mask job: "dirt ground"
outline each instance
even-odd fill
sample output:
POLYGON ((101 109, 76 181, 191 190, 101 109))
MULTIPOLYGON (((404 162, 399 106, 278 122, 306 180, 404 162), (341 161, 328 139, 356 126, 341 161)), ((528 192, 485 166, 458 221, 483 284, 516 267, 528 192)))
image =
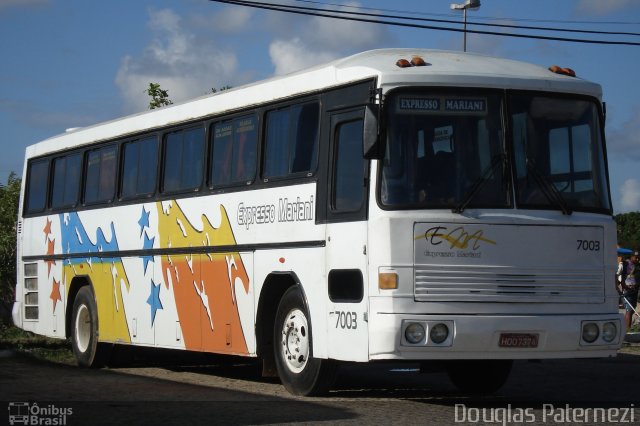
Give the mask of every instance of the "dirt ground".
MULTIPOLYGON (((57 417, 69 425, 146 424, 150 425, 225 424, 282 424, 293 423, 316 424, 472 424, 459 421, 459 407, 480 407, 498 410, 530 408, 535 416, 533 424, 550 424, 549 418, 543 419, 543 411, 547 406, 587 408, 633 409, 635 424, 640 422, 638 383, 640 376, 640 345, 626 345, 622 353, 612 359, 556 360, 537 362, 517 361, 507 383, 496 395, 482 397, 462 395, 451 385, 443 373, 420 374, 409 365, 370 365, 348 364, 343 367, 334 390, 325 398, 302 398, 290 396, 276 380, 259 378, 254 364, 236 360, 215 361, 206 365, 184 365, 168 362, 152 366, 91 370, 39 360, 9 351, 0 351, 0 399, 10 412, 16 408, 9 403, 25 402, 57 413, 71 409, 70 415, 57 417)), ((0 423, 6 418, 0 411, 0 423)))

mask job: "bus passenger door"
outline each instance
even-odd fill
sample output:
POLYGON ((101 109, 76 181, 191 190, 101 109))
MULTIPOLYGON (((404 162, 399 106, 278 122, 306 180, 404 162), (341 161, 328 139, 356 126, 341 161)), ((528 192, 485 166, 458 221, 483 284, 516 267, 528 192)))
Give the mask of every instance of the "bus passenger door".
POLYGON ((364 113, 363 107, 330 114, 330 143, 327 182, 328 193, 326 199, 326 266, 328 293, 327 303, 328 354, 330 358, 342 360, 361 361, 368 361, 368 327, 367 254, 367 224, 368 182, 369 166, 362 154, 362 144, 364 113))

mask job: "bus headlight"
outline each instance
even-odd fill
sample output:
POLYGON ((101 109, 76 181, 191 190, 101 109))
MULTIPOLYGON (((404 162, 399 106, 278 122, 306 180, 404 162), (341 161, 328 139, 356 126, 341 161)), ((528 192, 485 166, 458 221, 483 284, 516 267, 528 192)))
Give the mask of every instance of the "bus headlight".
POLYGON ((410 323, 406 328, 404 332, 406 341, 412 344, 417 344, 424 340, 425 336, 425 330, 423 325, 419 323, 410 323))
POLYGON ((582 335, 582 339, 588 343, 592 343, 598 339, 599 333, 599 329, 597 324, 592 322, 583 324, 582 335))
POLYGON ((602 328, 602 336, 603 340, 609 343, 613 341, 617 336, 617 327, 615 323, 611 322, 605 322, 602 328))
POLYGON ((430 338, 433 343, 440 344, 448 338, 449 334, 449 330, 446 324, 438 323, 431 328, 430 333, 430 338))

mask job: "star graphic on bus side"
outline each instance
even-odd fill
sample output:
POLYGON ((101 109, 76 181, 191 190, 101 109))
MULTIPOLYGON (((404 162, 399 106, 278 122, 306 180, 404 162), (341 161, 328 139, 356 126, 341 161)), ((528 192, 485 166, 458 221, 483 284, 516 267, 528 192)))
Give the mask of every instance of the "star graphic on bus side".
MULTIPOLYGON (((144 235, 143 250, 152 250, 155 238, 156 237, 152 237, 150 240, 145 230, 144 235)), ((154 261, 154 259, 153 255, 149 255, 143 254, 142 257, 144 268, 144 273, 146 273, 147 269, 148 263, 154 261)))
POLYGON ((149 219, 150 211, 146 211, 144 207, 143 205, 141 215, 139 220, 138 223, 140 226, 140 236, 142 236, 145 227, 149 228, 149 219))
POLYGON ((60 282, 54 279, 53 278, 52 289, 50 296, 50 300, 51 298, 53 302, 53 310, 55 313, 56 304, 57 306, 57 301, 62 301, 61 297, 60 288, 60 282))
POLYGON ((158 309, 163 309, 162 303, 161 303, 159 295, 160 291, 160 284, 155 284, 153 280, 151 280, 151 287, 150 294, 146 302, 146 303, 150 305, 151 309, 151 317, 152 325, 154 324, 156 313, 158 309))
POLYGON ((51 229, 52 221, 47 218, 46 221, 47 222, 43 230, 43 231, 45 234, 45 242, 47 241, 49 236, 51 233, 51 229))
MULTIPOLYGON (((45 255, 50 256, 54 255, 55 241, 55 239, 51 240, 52 239, 48 239, 47 242, 47 251, 45 255)), ((50 276, 50 272, 52 265, 56 264, 55 260, 51 259, 45 260, 46 264, 47 262, 48 270, 48 276, 50 276)))

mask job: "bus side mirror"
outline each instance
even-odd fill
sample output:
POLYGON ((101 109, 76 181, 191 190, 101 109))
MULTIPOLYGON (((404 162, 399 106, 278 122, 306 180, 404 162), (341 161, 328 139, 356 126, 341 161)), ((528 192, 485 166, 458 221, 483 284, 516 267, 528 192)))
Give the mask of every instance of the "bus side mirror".
POLYGON ((363 127, 363 157, 366 159, 382 159, 384 152, 381 141, 380 132, 380 125, 378 113, 380 109, 378 105, 369 104, 365 106, 365 111, 363 127))

